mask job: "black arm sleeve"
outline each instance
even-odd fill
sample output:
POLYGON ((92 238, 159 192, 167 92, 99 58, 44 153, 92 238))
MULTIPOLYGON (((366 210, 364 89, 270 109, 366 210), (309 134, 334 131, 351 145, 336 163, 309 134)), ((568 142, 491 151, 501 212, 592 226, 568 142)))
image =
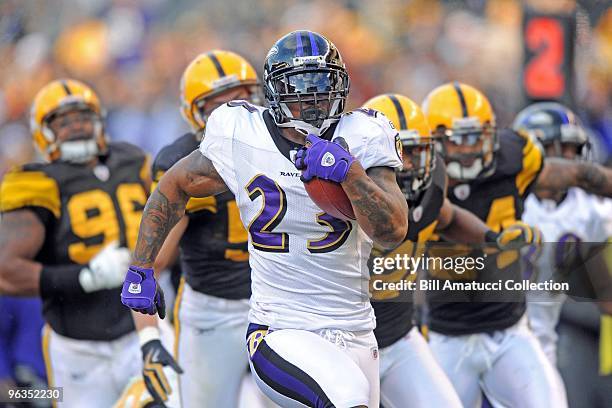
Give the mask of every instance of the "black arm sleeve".
POLYGON ((40 277, 40 294, 43 299, 58 295, 75 296, 86 295, 79 281, 79 275, 84 266, 73 264, 71 265, 43 265, 40 277))

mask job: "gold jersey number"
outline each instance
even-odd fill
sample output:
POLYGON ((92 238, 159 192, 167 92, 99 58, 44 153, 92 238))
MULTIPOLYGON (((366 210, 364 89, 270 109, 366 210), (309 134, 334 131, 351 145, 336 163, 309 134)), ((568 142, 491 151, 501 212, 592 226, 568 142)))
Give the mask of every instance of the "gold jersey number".
MULTIPOLYGON (((105 246, 111 242, 120 239, 120 228, 119 219, 111 195, 101 189, 96 189, 72 195, 67 204, 67 209, 73 233, 82 240, 102 235, 102 243, 89 245, 81 241, 68 245, 68 255, 72 261, 81 264, 85 264, 105 246)), ((119 211, 125 226, 125 235, 128 247, 132 250, 135 245, 142 213, 142 209, 147 199, 146 194, 141 184, 134 183, 120 185, 117 189, 116 196, 119 206, 119 211)))

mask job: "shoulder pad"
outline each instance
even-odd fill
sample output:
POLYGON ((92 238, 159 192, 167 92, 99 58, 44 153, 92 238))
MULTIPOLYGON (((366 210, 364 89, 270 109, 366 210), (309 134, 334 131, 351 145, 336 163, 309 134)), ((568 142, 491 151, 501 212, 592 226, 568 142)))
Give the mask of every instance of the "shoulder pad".
POLYGON ((373 109, 367 108, 359 108, 352 111, 346 113, 341 117, 349 117, 358 121, 362 123, 366 121, 377 124, 382 127, 386 128, 390 128, 397 132, 392 122, 381 112, 373 109))
POLYGON ((495 172, 495 177, 504 177, 516 175, 521 171, 521 164, 522 150, 526 140, 511 129, 498 129, 499 145, 499 149, 497 153, 497 162, 495 172))
POLYGON ((174 141, 170 144, 162 148, 155 158, 152 168, 154 181, 158 181, 161 176, 164 173, 177 162, 181 159, 185 157, 198 148, 199 142, 193 133, 187 133, 174 141))
MULTIPOLYGON (((221 127, 230 129, 234 129, 239 122, 246 121, 252 121, 256 117, 262 118, 261 117, 266 108, 254 105, 246 101, 238 100, 234 100, 224 104, 215 109, 210 115, 207 121, 205 131, 205 137, 209 132, 211 127, 216 128, 221 127)), ((220 131, 217 129, 213 129, 216 133, 220 131)))
POLYGON ((522 149, 522 165, 519 174, 517 175, 516 184, 519 191, 519 194, 524 195, 533 184, 543 167, 544 157, 544 153, 540 144, 535 142, 534 138, 527 136, 519 135, 524 141, 522 149))
POLYGON ((534 143, 532 138, 523 134, 522 135, 510 129, 502 129, 499 134, 500 138, 500 149, 498 153, 498 161, 496 169, 496 174, 500 177, 515 177, 515 182, 519 195, 522 196, 529 192, 530 185, 532 186, 543 166, 543 160, 544 156, 539 144, 534 143))
POLYGON ((6 212, 16 210, 27 207, 41 207, 48 210, 58 218, 60 217, 61 208, 59 187, 57 181, 44 172, 45 165, 28 165, 26 166, 14 168, 5 175, 0 188, 0 212, 6 212))
POLYGON ((341 117, 338 123, 337 129, 342 129, 342 133, 354 134, 359 135, 363 138, 364 142, 371 137, 381 134, 394 136, 398 133, 391 122, 385 115, 378 111, 370 109, 361 108, 356 110, 346 113, 341 117))
POLYGON ((123 142, 119 141, 120 142, 111 142, 109 145, 109 149, 110 153, 118 155, 125 156, 132 160, 136 157, 144 158, 146 154, 141 148, 137 146, 127 142, 123 142))
POLYGON ((234 100, 227 102, 224 106, 232 108, 242 108, 248 112, 251 113, 256 113, 260 111, 265 109, 265 108, 255 105, 247 101, 243 100, 234 100))
POLYGON ((359 109, 343 115, 339 121, 334 134, 333 138, 340 137, 344 138, 348 145, 350 151, 360 162, 365 169, 381 166, 395 168, 401 168, 402 164, 401 151, 398 149, 397 138, 398 133, 389 120, 381 113, 377 111, 369 109, 359 109))
POLYGON ((111 142, 109 145, 109 150, 110 154, 114 155, 120 163, 128 163, 130 164, 139 163, 140 167, 139 176, 141 180, 150 180, 150 155, 146 153, 139 147, 130 143, 124 142, 111 142))

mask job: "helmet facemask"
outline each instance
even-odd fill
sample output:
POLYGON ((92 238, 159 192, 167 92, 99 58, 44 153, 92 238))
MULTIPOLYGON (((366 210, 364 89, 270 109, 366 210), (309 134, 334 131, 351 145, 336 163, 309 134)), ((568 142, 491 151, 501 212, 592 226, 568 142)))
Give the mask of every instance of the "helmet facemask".
POLYGON ((477 118, 461 118, 454 121, 453 129, 439 127, 436 132, 440 139, 438 148, 445 160, 447 173, 451 179, 458 181, 469 181, 490 175, 495 170, 495 154, 499 148, 498 136, 495 127, 488 123, 480 124, 477 118))
POLYGON ((50 113, 42 121, 41 133, 48 143, 47 152, 41 152, 62 161, 78 164, 87 163, 95 157, 103 153, 106 147, 106 143, 102 117, 97 113, 87 104, 80 102, 74 102, 63 106, 50 113), (89 116, 87 119, 92 121, 93 128, 91 134, 77 134, 64 141, 59 141, 55 133, 49 125, 57 116, 76 111, 89 116))
POLYGON ((275 120, 279 127, 293 128, 305 135, 310 133, 320 136, 334 123, 338 121, 344 110, 345 104, 349 89, 349 79, 346 70, 342 67, 337 67, 318 60, 323 57, 303 57, 313 59, 314 64, 306 63, 301 67, 290 67, 276 71, 267 77, 264 85, 266 98, 274 114, 275 120), (295 116, 291 108, 298 112, 295 116))
POLYGON ((435 165, 434 155, 435 153, 433 137, 420 137, 416 131, 400 131, 400 138, 402 142, 404 168, 400 171, 396 171, 396 179, 404 195, 409 202, 414 202, 418 200, 423 192, 430 186, 435 165), (410 133, 409 137, 403 137, 402 133, 410 133), (409 166, 405 165, 408 161, 409 166))
POLYGON ((527 130, 527 133, 532 134, 542 145, 549 152, 548 146, 553 146, 554 153, 553 157, 565 157, 563 153, 564 146, 570 145, 575 148, 576 155, 575 160, 590 160, 592 155, 591 145, 584 129, 579 125, 571 124, 563 124, 559 126, 545 126, 538 128, 527 130))

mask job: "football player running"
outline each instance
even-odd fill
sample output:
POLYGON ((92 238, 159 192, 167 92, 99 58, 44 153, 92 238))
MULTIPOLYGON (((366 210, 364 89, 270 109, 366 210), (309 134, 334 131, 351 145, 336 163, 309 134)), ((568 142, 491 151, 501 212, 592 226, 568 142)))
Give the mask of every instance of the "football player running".
MULTIPOLYGON (((524 302, 477 302, 488 293, 471 294, 473 302, 449 302, 447 294, 430 291, 427 295, 429 309, 430 345, 435 356, 455 387, 465 407, 480 407, 482 389, 494 406, 535 406, 553 401, 566 405, 564 393, 537 343, 521 318, 524 313, 524 302), (509 377, 511 370, 521 370, 521 382, 509 377)), ((423 104, 423 109, 432 128, 440 141, 438 145, 444 157, 449 177, 448 198, 455 204, 473 212, 493 230, 499 231, 520 219, 523 199, 542 168, 542 156, 538 148, 529 140, 506 130, 496 131, 494 113, 486 97, 473 87, 458 83, 450 83, 437 88, 428 95, 423 104)), ((503 270, 507 279, 521 275, 516 260, 503 270)), ((525 236, 534 235, 526 228, 525 236)))
MULTIPOLYGON (((520 236, 508 230, 498 234, 492 231, 476 216, 452 203, 446 198, 447 176, 443 159, 435 153, 434 141, 427 121, 420 107, 407 97, 397 94, 385 94, 371 98, 363 107, 381 112, 392 121, 399 134, 403 150, 403 170, 397 172, 397 181, 409 205, 409 223, 406 241, 396 249, 383 255, 393 258, 397 254, 407 254, 413 258, 422 255, 426 243, 434 234, 440 234, 450 241, 470 244, 488 242, 497 243, 499 250, 515 245, 520 236)), ((425 340, 418 329, 413 323, 414 313, 412 298, 400 299, 400 292, 391 290, 374 290, 372 303, 377 319, 375 333, 380 349, 381 402, 386 408, 439 406, 448 407, 462 407, 461 402, 452 385, 434 358, 425 340)), ((390 278, 393 282, 416 278, 408 269, 388 271, 386 275, 373 275, 373 279, 390 278)))
POLYGON ((183 215, 189 196, 205 197, 229 190, 234 193, 241 217, 249 234, 249 258, 252 271, 252 292, 247 343, 249 359, 256 382, 266 394, 281 406, 310 406, 377 407, 379 403, 378 352, 373 330, 375 324, 373 311, 367 295, 369 276, 367 262, 373 242, 384 248, 391 248, 402 242, 407 230, 407 204, 395 180, 394 169, 401 167, 401 158, 395 147, 396 132, 385 118, 360 111, 342 114, 349 88, 349 77, 337 48, 322 35, 309 31, 297 31, 288 34, 276 42, 265 59, 263 83, 269 110, 243 101, 233 101, 216 109, 206 122, 206 133, 200 148, 177 163, 162 177, 145 210, 132 265, 127 273, 122 294, 123 303, 146 314, 161 311, 160 295, 151 266, 167 234, 183 215), (340 220, 322 212, 307 195, 303 182, 315 177, 340 183, 352 203, 356 217, 355 221, 340 220))
MULTIPOLYGON (((563 258, 563 254, 556 252, 563 251, 567 243, 575 242, 594 243, 607 241, 606 223, 610 215, 601 212, 601 197, 586 193, 582 188, 572 187, 561 190, 552 190, 536 187, 525 201, 524 221, 538 226, 542 233, 543 239, 547 244, 543 245, 540 255, 531 272, 543 279, 550 279, 554 271, 560 268, 555 259, 563 258)), ((570 160, 586 160, 589 145, 587 135, 578 118, 569 108, 557 102, 539 102, 528 106, 518 114, 513 125, 514 130, 531 134, 538 140, 543 147, 547 158, 561 157, 570 160)), ((566 297, 564 293, 540 292, 528 293, 527 310, 530 326, 539 340, 546 355, 555 367, 557 360, 557 334, 556 330, 563 303, 566 297)))
POLYGON ((109 407, 116 401, 130 378, 140 372, 140 351, 131 313, 117 303, 124 277, 123 268, 130 263, 129 248, 134 248, 141 216, 150 187, 149 164, 144 153, 138 147, 125 143, 109 143, 105 135, 103 110, 94 91, 79 81, 67 79, 51 82, 36 94, 31 111, 31 128, 34 141, 46 162, 26 164, 6 174, 0 189, 0 209, 3 215, 0 224, 0 293, 12 295, 40 295, 47 324, 44 330, 43 349, 49 385, 63 387, 63 405, 69 407, 109 407))
MULTIPOLYGON (((494 231, 498 232, 511 226, 521 228, 526 242, 532 241, 536 233, 525 224, 517 224, 522 215, 525 199, 534 186, 558 191, 574 185, 595 193, 610 196, 612 192, 612 171, 596 165, 553 158, 544 159, 541 150, 528 137, 507 129, 496 130, 494 113, 486 96, 471 86, 456 82, 443 85, 430 92, 423 104, 423 109, 434 132, 438 135, 449 178, 448 198, 455 204, 474 213, 494 231)), ((567 406, 565 392, 558 374, 546 358, 536 338, 526 325, 524 293, 512 292, 514 301, 498 302, 500 293, 469 292, 471 302, 452 302, 441 292, 427 294, 429 307, 430 345, 435 356, 455 387, 465 407, 480 407, 482 389, 493 406, 567 406)), ((512 260, 507 252, 503 257, 488 257, 487 272, 508 279, 520 281, 522 277, 517 253, 512 260)))
MULTIPOLYGON (((251 294, 251 283, 247 247, 247 233, 241 222, 236 202, 230 191, 215 196, 188 199, 184 216, 166 240, 162 251, 172 254, 180 246, 180 265, 183 276, 180 283, 174 311, 175 341, 174 357, 185 373, 179 377, 182 407, 237 407, 241 380, 247 372, 248 364, 244 357, 244 337, 248 323, 249 298, 251 294)), ((158 183, 162 175, 178 161, 198 149, 209 116, 214 109, 232 100, 246 100, 256 103, 261 103, 261 94, 255 69, 242 57, 230 51, 215 50, 197 56, 184 71, 181 82, 181 113, 193 130, 162 149, 153 163, 154 185, 158 183)), ((147 381, 149 391, 157 401, 166 401, 169 390, 162 387, 169 382, 159 378, 159 388, 147 381), (156 393, 161 386, 163 393, 156 393)), ((159 331, 147 328, 154 338, 159 338, 159 331)), ((156 268, 163 269, 157 257, 156 268)))

